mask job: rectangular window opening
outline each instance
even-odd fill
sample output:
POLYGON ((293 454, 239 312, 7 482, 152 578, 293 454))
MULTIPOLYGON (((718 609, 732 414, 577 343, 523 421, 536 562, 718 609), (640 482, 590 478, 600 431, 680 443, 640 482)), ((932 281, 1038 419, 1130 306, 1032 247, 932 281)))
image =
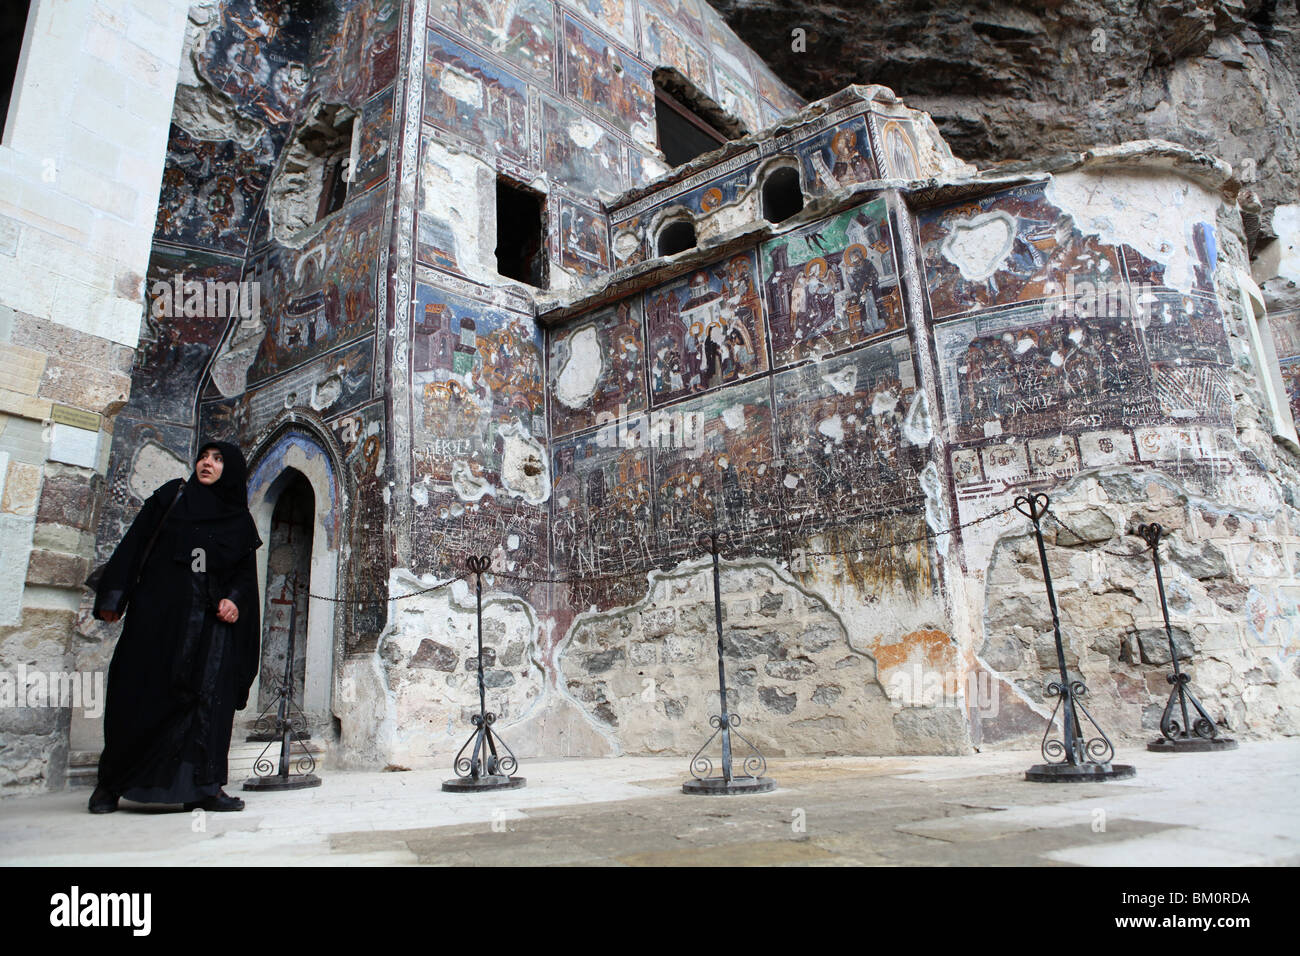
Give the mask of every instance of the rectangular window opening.
MULTIPOLYGON (((718 148, 729 141, 729 137, 714 126, 680 96, 666 88, 657 76, 655 80, 656 100, 656 123, 659 145, 668 163, 674 167, 684 165, 700 155, 718 148)), ((683 86, 685 82, 678 78, 676 86, 683 86)))
POLYGON ((546 219, 545 196, 499 177, 497 181, 497 240, 496 253, 498 274, 538 288, 548 288, 548 262, 546 252, 546 219))

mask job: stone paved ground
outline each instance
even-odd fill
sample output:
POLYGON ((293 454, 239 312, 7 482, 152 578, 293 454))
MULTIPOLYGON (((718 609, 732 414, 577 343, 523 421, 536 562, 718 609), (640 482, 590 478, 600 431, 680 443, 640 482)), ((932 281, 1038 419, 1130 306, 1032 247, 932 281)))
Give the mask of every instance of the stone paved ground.
POLYGON ((1180 865, 1185 867, 1300 864, 1300 739, 1245 743, 1236 752, 1174 756, 1122 750, 1117 761, 1138 766, 1136 778, 1100 784, 1044 785, 1024 782, 1023 771, 1038 755, 1024 752, 952 757, 789 759, 773 761, 768 771, 779 783, 774 793, 733 798, 684 796, 679 790, 686 762, 680 758, 530 761, 519 771, 529 779, 526 789, 475 795, 442 794, 442 772, 326 772, 320 789, 281 793, 243 793, 249 808, 241 813, 203 815, 140 808, 102 817, 86 814, 87 790, 0 800, 0 863, 11 865, 550 865, 695 866, 728 865, 840 866, 847 865, 1180 865))

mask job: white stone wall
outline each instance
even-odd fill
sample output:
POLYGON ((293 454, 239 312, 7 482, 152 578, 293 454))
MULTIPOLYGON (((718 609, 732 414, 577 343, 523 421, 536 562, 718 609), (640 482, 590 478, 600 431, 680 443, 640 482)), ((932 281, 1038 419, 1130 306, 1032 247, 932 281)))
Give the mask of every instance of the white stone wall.
MULTIPOLYGON (((104 470, 113 416, 129 396, 131 356, 139 334, 143 292, 188 7, 186 0, 33 0, 0 153, 0 512, 0 669, 12 673, 18 665, 50 671, 71 670, 71 628, 92 548, 96 482, 104 470)), ((0 794, 61 785, 66 760, 68 708, 4 708, 0 713, 0 794)))

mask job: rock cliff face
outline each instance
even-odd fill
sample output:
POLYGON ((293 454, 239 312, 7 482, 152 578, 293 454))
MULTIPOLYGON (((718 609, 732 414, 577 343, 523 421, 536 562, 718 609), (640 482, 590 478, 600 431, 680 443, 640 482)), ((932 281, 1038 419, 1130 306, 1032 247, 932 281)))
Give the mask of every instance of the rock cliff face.
MULTIPOLYGON (((1271 210, 1300 194, 1300 93, 1296 92, 1300 57, 1300 15, 1296 0, 983 0, 948 2, 905 0, 711 0, 736 31, 790 84, 808 98, 820 98, 850 83, 879 83, 892 88, 912 106, 930 112, 957 156, 981 164, 1138 139, 1166 139, 1224 158, 1261 203, 1260 241, 1272 238, 1271 210)), ((1249 212, 1253 197, 1243 196, 1243 210, 1249 212)))

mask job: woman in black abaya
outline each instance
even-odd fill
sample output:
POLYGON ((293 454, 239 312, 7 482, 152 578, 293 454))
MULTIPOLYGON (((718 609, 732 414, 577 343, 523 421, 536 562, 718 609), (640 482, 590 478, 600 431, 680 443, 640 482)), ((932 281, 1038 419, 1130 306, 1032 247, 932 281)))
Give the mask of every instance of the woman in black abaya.
POLYGON ((88 807, 93 814, 115 811, 119 797, 144 803, 185 804, 186 809, 242 810, 243 801, 223 793, 234 712, 244 707, 259 664, 259 606, 254 552, 262 544, 247 506, 246 463, 238 446, 220 441, 202 445, 192 477, 167 482, 148 499, 107 565, 97 588, 94 616, 112 622, 125 614, 125 623, 110 666, 98 784, 88 807))

